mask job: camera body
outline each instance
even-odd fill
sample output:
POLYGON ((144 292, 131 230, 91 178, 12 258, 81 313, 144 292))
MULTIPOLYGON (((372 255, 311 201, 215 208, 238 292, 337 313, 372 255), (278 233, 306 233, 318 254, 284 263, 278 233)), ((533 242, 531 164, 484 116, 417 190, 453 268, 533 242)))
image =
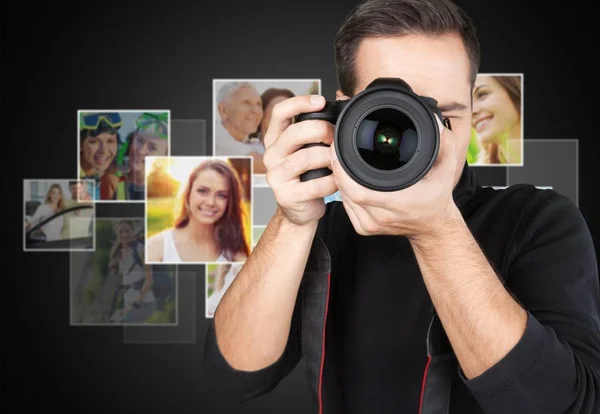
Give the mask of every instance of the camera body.
MULTIPOLYGON (((367 188, 377 191, 397 191, 413 185, 426 175, 433 165, 439 151, 440 133, 436 114, 442 122, 442 115, 437 106, 437 102, 434 98, 417 95, 405 81, 399 78, 378 78, 372 82, 361 92, 349 100, 327 101, 322 111, 299 114, 296 119, 296 123, 306 120, 325 120, 335 125, 334 141, 336 154, 342 168, 354 181, 367 188)), ((308 171, 300 176, 302 182, 322 177, 333 173, 327 168, 308 171)), ((327 144, 316 143, 303 146, 308 147, 318 145, 327 146, 327 144)))

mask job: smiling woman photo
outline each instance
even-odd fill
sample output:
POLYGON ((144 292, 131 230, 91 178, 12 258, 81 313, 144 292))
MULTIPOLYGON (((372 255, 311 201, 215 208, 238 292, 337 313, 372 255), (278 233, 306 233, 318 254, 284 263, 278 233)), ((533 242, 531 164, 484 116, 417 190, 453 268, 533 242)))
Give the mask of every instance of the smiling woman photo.
POLYGON ((173 226, 148 238, 148 262, 177 263, 235 262, 244 261, 251 252, 246 236, 249 219, 243 201, 244 190, 238 172, 227 162, 215 159, 202 162, 193 169, 183 184, 183 189, 176 203, 176 211, 173 226))
MULTIPOLYGON (((65 209, 65 202, 62 189, 59 184, 54 184, 50 186, 43 203, 39 205, 31 219, 25 221, 25 230, 29 230, 36 225, 46 219, 65 209)), ((60 216, 50 221, 39 229, 44 233, 46 241, 53 241, 60 240, 61 238, 64 222, 64 216, 60 216)))
POLYGON ((483 164, 521 164, 522 160, 521 83, 521 76, 496 75, 479 75, 476 80, 473 93, 473 110, 472 125, 480 142, 481 151, 478 163, 483 164))
POLYGON ((107 198, 120 201, 127 200, 144 200, 145 192, 145 162, 147 156, 166 156, 169 152, 169 113, 158 113, 142 112, 135 120, 135 129, 127 135, 124 145, 120 148, 116 160, 116 167, 115 174, 108 176, 106 187, 109 188, 107 198))
POLYGON ((120 135, 119 131, 123 124, 120 114, 116 112, 97 113, 91 112, 81 112, 80 117, 79 128, 80 132, 79 143, 79 175, 81 179, 94 180, 96 192, 94 199, 99 200, 104 200, 110 198, 112 193, 109 188, 108 184, 114 176, 111 171, 118 151, 120 135))

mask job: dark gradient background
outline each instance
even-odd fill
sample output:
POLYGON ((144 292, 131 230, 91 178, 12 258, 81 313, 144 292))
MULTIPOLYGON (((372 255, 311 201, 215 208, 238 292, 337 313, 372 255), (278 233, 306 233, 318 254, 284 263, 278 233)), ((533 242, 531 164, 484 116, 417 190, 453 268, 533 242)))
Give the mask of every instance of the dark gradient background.
MULTIPOLYGON (((22 178, 75 178, 77 154, 76 109, 105 108, 131 109, 172 108, 172 119, 206 119, 207 136, 212 137, 212 78, 321 78, 324 95, 333 100, 336 86, 332 49, 333 36, 354 1, 251 2, 197 1, 186 5, 160 1, 159 5, 85 2, 73 7, 50 1, 40 6, 22 2, 10 14, 4 5, 1 47, 2 146, 4 154, 0 166, 3 181, 2 226, 2 391, 0 412, 24 413, 42 410, 63 413, 306 413, 309 407, 302 365, 272 393, 237 409, 223 409, 212 404, 199 382, 205 332, 203 272, 197 272, 195 344, 124 344, 123 329, 69 327, 69 253, 22 253, 22 178)), ((600 203, 596 201, 599 126, 597 113, 598 69, 592 62, 598 55, 597 26, 600 2, 587 0, 545 2, 459 0, 478 26, 483 56, 481 72, 517 72, 525 75, 525 138, 576 138, 580 140, 580 206, 598 246, 600 203)), ((485 185, 504 185, 505 168, 476 170, 485 185)), ((127 214, 109 205, 98 209, 98 216, 143 215, 143 205, 127 206, 127 214)))

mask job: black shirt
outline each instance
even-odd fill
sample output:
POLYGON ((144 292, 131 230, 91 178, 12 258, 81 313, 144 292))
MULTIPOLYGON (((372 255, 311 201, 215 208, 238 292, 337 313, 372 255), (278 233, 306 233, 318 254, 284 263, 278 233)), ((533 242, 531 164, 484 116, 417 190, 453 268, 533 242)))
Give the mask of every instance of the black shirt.
MULTIPOLYGON (((528 312, 529 319, 525 333, 518 344, 498 363, 476 378, 467 381, 459 367, 452 383, 448 412, 465 414, 476 413, 512 414, 529 413, 600 413, 600 334, 598 268, 594 247, 585 221, 576 206, 565 197, 551 190, 541 190, 532 186, 520 185, 501 190, 480 187, 466 169, 455 192, 455 198, 466 222, 490 263, 509 292, 528 312)), ((425 339, 434 310, 410 244, 405 237, 383 236, 360 236, 352 230, 348 236, 337 240, 340 253, 332 268, 327 320, 324 385, 335 400, 335 413, 418 413, 427 358, 425 339)), ((235 381, 232 373, 213 361, 222 361, 211 326, 207 339, 207 370, 212 386, 227 388, 221 381, 235 381)), ((282 360, 260 372, 243 374, 249 394, 262 392, 250 384, 263 384, 263 392, 278 383, 282 360)), ((349 220, 339 212, 339 223, 349 220)))

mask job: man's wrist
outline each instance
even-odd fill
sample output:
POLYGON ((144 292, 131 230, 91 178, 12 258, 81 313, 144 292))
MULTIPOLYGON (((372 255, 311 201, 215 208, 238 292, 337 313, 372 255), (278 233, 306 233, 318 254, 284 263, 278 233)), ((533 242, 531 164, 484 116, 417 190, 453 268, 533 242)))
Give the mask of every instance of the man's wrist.
POLYGON ((280 230, 293 232, 297 232, 301 234, 305 233, 314 235, 315 232, 318 226, 318 220, 313 221, 301 224, 296 223, 288 218, 287 216, 279 206, 277 208, 275 215, 275 219, 277 222, 277 226, 280 230))
POLYGON ((463 217, 460 211, 454 202, 452 201, 435 220, 433 220, 430 226, 425 230, 410 236, 408 238, 414 249, 424 251, 430 249, 431 246, 436 246, 440 244, 444 238, 456 236, 456 232, 466 225, 463 217))

